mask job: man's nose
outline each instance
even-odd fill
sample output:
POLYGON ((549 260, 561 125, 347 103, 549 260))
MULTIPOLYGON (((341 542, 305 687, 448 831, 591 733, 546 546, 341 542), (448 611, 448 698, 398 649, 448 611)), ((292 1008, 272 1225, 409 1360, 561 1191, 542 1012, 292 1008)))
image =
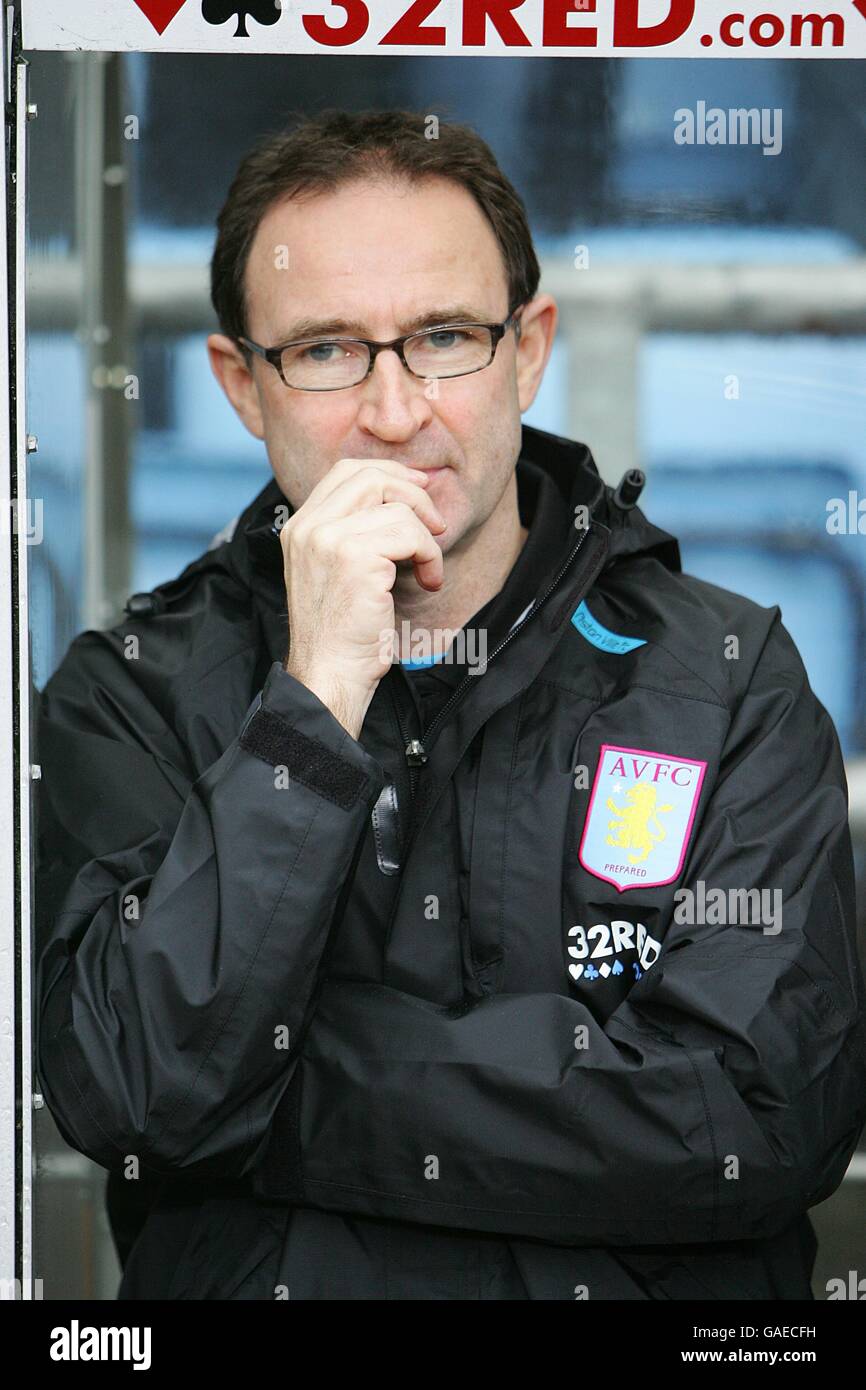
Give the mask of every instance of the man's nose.
POLYGON ((397 352, 391 348, 378 352, 371 374, 361 385, 361 401, 358 414, 359 424, 370 433, 392 441, 409 438, 432 416, 429 397, 425 394, 426 385, 423 379, 413 376, 403 365, 397 352))

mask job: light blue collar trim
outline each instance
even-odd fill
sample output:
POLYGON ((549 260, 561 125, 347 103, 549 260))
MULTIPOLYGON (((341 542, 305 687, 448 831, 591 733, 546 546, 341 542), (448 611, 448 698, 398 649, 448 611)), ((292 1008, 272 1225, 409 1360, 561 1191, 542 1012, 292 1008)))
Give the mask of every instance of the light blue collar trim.
POLYGON ((425 669, 443 661, 447 653, 444 653, 439 656, 434 656, 430 658, 413 661, 402 661, 399 663, 404 670, 414 670, 425 669))
POLYGON ((572 616, 572 623, 585 639, 600 650, 616 654, 626 654, 646 644, 645 639, 632 638, 614 633, 605 627, 592 616, 585 601, 583 601, 572 616))

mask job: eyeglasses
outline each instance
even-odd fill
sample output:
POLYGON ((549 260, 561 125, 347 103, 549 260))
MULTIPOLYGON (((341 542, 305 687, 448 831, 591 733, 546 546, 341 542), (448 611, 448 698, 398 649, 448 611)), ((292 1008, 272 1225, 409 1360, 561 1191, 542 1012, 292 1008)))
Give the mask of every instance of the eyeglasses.
POLYGON ((358 338, 311 338, 267 348, 243 336, 236 340, 274 366, 287 388, 309 391, 329 391, 345 389, 360 384, 371 374, 378 354, 389 349, 395 351, 406 369, 413 375, 425 380, 454 378, 482 370, 492 363, 499 342, 512 325, 519 339, 520 326, 517 320, 521 304, 501 323, 456 323, 439 325, 385 342, 358 338))

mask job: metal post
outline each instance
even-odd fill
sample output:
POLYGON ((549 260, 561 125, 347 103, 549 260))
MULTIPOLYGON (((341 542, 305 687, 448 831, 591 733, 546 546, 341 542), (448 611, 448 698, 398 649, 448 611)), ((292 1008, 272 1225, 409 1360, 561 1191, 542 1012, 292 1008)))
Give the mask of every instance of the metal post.
POLYGON ((568 435, 590 445, 601 476, 610 484, 617 484, 626 471, 639 466, 637 404, 638 364, 642 327, 632 305, 620 305, 601 311, 593 304, 581 309, 572 301, 560 306, 568 354, 568 435))
POLYGON ((83 626, 100 628, 118 619, 129 593, 132 541, 129 507, 129 405, 125 393, 129 347, 126 271, 127 175, 123 129, 123 90, 121 56, 114 53, 90 53, 78 55, 76 220, 78 246, 83 269, 79 335, 86 346, 87 398, 84 497, 84 543, 83 626))

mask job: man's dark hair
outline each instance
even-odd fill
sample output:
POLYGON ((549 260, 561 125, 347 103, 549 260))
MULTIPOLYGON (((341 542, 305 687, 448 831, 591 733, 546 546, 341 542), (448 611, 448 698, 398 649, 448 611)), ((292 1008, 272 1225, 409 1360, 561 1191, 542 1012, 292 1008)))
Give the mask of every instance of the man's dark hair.
POLYGON ((509 312, 537 294, 540 272, 523 201, 501 170, 487 143, 469 126, 440 120, 435 138, 428 138, 432 129, 428 116, 402 109, 353 113, 331 109, 261 141, 242 161, 217 220, 218 234, 211 264, 211 299, 223 332, 234 339, 247 334, 245 273, 251 246, 263 215, 279 200, 330 192, 357 178, 402 178, 414 183, 434 175, 446 178, 468 190, 489 222, 502 251, 508 283, 509 312))

